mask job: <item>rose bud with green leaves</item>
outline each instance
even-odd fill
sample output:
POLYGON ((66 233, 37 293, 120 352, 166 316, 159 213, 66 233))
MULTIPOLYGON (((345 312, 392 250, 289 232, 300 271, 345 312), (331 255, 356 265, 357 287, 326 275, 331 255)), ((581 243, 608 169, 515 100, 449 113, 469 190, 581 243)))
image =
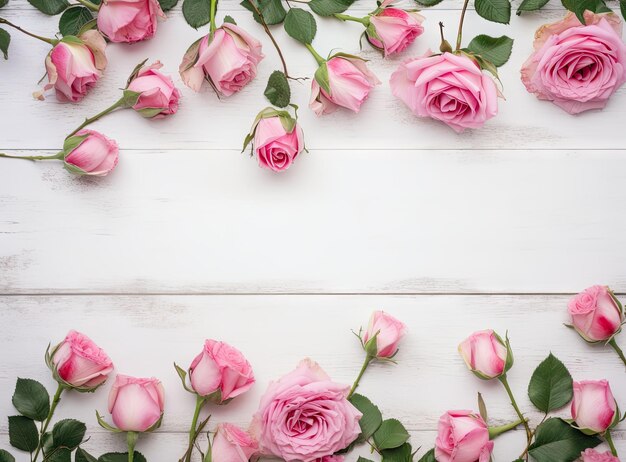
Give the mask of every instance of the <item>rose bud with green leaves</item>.
POLYGON ((159 18, 165 19, 166 17, 162 10, 158 0, 104 0, 100 2, 97 17, 97 25, 99 30, 112 42, 119 42, 132 43, 152 38, 156 32, 159 18))
POLYGON ((131 75, 128 81, 127 90, 140 94, 132 108, 145 118, 162 118, 177 112, 180 93, 173 83, 171 77, 165 75, 159 71, 163 66, 158 60, 149 66, 142 66, 136 69, 131 75))

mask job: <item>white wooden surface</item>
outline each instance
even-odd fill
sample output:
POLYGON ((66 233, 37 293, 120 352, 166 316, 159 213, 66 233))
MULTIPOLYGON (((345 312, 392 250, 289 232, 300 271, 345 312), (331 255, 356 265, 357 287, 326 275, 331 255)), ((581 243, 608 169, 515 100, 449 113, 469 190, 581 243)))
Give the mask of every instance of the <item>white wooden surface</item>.
MULTIPOLYGON (((520 66, 529 54, 535 27, 564 14, 556 1, 540 14, 513 18, 510 27, 491 24, 468 14, 466 38, 478 33, 507 34, 517 39, 511 61, 501 70, 507 101, 500 101, 500 114, 482 130, 458 136, 442 125, 414 118, 391 94, 386 81, 400 60, 438 45, 436 22, 444 20, 451 40, 461 2, 449 0, 426 12, 426 33, 404 56, 385 62, 365 44, 363 54, 385 85, 376 88, 359 116, 342 112, 317 120, 306 107, 310 83, 293 85, 310 150, 283 176, 263 171, 238 149, 255 113, 266 105, 262 93, 268 75, 279 66, 273 48, 235 0, 222 0, 220 15, 229 14, 264 42, 266 55, 257 80, 240 94, 220 102, 210 91, 196 96, 184 87, 180 113, 164 121, 146 121, 127 111, 95 125, 123 148, 119 168, 105 179, 73 178, 57 164, 0 161, 0 447, 8 448, 6 416, 14 413, 10 400, 16 376, 34 377, 53 388, 42 358, 44 347, 73 327, 87 333, 109 352, 120 372, 161 377, 167 389, 166 419, 160 431, 141 440, 139 446, 152 462, 172 462, 181 454, 194 402, 182 389, 171 365, 174 360, 186 366, 209 336, 237 345, 252 362, 259 382, 250 393, 214 413, 215 419, 247 424, 267 383, 292 369, 301 357, 312 356, 338 381, 352 382, 363 357, 350 331, 367 322, 370 311, 383 307, 405 321, 410 329, 396 366, 378 365, 368 372, 361 388, 386 414, 406 421, 415 447, 432 448, 438 416, 449 408, 475 408, 476 391, 483 391, 495 424, 514 418, 503 390, 469 375, 456 352, 457 343, 475 329, 509 330, 517 360, 509 378, 523 408, 538 421, 524 393, 532 370, 550 350, 565 361, 576 379, 608 377, 623 408, 626 401, 625 369, 611 350, 589 347, 563 326, 568 296, 594 283, 605 283, 626 294, 626 220, 623 215, 626 175, 626 87, 617 92, 606 110, 573 117, 527 94, 518 79, 520 66)), ((96 89, 78 106, 30 99, 41 75, 46 46, 14 33, 10 61, 2 62, 0 151, 14 153, 53 152, 81 120, 113 102, 131 67, 146 57, 162 60, 167 71, 175 73, 183 51, 200 33, 185 25, 178 6, 151 41, 131 46, 109 46, 110 67, 96 89)), ((94 410, 106 411, 106 390, 89 396, 67 394, 58 414, 87 420, 92 437, 86 446, 95 453, 123 449, 123 441, 95 426, 94 410)), ((333 47, 356 53, 359 26, 320 20, 316 46, 323 54, 333 47)), ((23 0, 13 0, 0 14, 38 33, 53 35, 57 18, 45 18, 23 0)), ((306 52, 277 30, 292 75, 311 76, 315 64, 306 52)), ((495 460, 513 460, 523 448, 523 433, 514 432, 496 441, 495 460)), ((626 426, 615 434, 618 449, 626 454, 626 426)), ((356 13, 370 10, 368 3, 358 2, 356 13)))

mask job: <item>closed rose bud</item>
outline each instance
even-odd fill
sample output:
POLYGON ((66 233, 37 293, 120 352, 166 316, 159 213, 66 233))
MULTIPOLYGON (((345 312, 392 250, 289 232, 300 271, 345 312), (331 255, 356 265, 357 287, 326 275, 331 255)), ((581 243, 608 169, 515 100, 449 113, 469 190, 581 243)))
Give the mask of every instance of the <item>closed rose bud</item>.
POLYGON ((370 25, 366 31, 368 41, 375 47, 383 50, 385 55, 402 52, 419 36, 425 31, 422 25, 424 17, 415 11, 406 11, 398 8, 390 7, 385 7, 374 15, 370 15, 370 25))
POLYGON ((130 432, 143 432, 155 430, 160 424, 164 408, 164 390, 160 381, 155 378, 137 378, 118 374, 109 395, 109 409, 114 423, 119 430, 130 432))
POLYGON ((122 42, 131 43, 140 41, 151 38, 155 33, 157 29, 158 17, 166 18, 159 4, 158 0, 102 0, 97 17, 97 22, 98 28, 111 42, 122 42))
POLYGON ((319 116, 336 111, 340 106, 358 113, 362 105, 369 95, 374 86, 381 83, 378 79, 368 68, 363 60, 355 57, 334 56, 320 66, 326 67, 325 72, 317 71, 313 80, 309 107, 319 116))
POLYGON ((462 410, 458 411, 448 411, 440 418, 438 426, 438 433, 435 444, 435 457, 438 462, 489 462, 494 444, 489 438, 489 430, 481 416, 468 411, 462 410))
POLYGON ((252 456, 259 450, 258 442, 247 432, 234 425, 227 423, 222 423, 217 426, 216 432, 211 449, 211 462, 248 462, 252 456))
POLYGON ((216 91, 225 96, 229 96, 239 91, 255 78, 257 71, 257 66, 263 58, 261 43, 238 26, 229 23, 225 23, 214 32, 212 38, 208 35, 193 44, 188 50, 184 57, 179 69, 182 80, 189 87, 195 91, 199 91, 204 79, 208 80, 216 91))
POLYGON ((64 161, 66 169, 72 173, 80 175, 100 176, 104 176, 108 174, 114 169, 118 162, 119 150, 116 142, 93 130, 83 129, 78 132, 67 139, 64 146, 64 161))
POLYGON ((189 369, 191 385, 194 391, 200 396, 207 397, 213 395, 216 401, 222 403, 239 395, 250 389, 255 381, 251 366, 240 351, 225 343, 212 340, 206 340, 203 351, 194 359, 189 369))
POLYGON ((602 433, 618 422, 619 416, 616 403, 607 380, 588 380, 590 381, 573 382, 573 398, 571 406, 571 413, 577 427, 595 433, 602 433))
POLYGON ((488 380, 502 376, 513 365, 513 360, 512 355, 506 343, 492 330, 485 330, 473 333, 459 345, 459 352, 469 369, 477 376, 482 379, 488 380))
POLYGON ((571 317, 572 327, 586 340, 590 342, 595 342, 606 341, 619 332, 624 318, 621 306, 618 304, 611 291, 605 286, 596 285, 588 288, 574 297, 568 304, 568 311, 571 317))
POLYGON ((399 343, 406 332, 406 328, 405 324, 388 314, 382 311, 375 311, 370 318, 368 327, 364 335, 363 340, 366 350, 369 354, 368 342, 375 342, 375 351, 372 344, 372 355, 381 358, 391 358, 397 353, 399 343))
POLYGON ((610 451, 608 451, 601 453, 592 448, 588 448, 582 453, 580 458, 581 462, 620 462, 619 458, 612 455, 610 451))
POLYGON ((113 363, 104 351, 85 335, 72 330, 67 335, 63 342, 56 346, 46 359, 53 372, 55 379, 66 386, 82 391, 92 391, 106 381, 109 375, 113 370, 113 363))
POLYGON ((177 112, 180 95, 171 78, 161 73, 159 70, 163 65, 157 61, 156 63, 138 70, 129 83, 127 89, 140 94, 137 101, 132 107, 136 111, 143 116, 149 118, 161 118, 177 112))

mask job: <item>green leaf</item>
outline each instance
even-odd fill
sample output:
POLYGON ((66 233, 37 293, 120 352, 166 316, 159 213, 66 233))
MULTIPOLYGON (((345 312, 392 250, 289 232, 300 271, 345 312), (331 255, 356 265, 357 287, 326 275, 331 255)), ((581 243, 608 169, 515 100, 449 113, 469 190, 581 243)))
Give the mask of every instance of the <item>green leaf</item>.
POLYGON ((64 11, 69 5, 68 0, 28 0, 30 4, 36 8, 43 13, 49 15, 56 15, 64 11))
MULTIPOLYGON (((128 452, 124 453, 107 453, 103 455, 98 458, 98 462, 128 462, 128 452)), ((139 452, 135 451, 134 454, 134 462, 146 462, 146 458, 139 452)))
POLYGON ((52 431, 52 435, 53 447, 64 447, 73 449, 81 444, 85 435, 86 427, 84 423, 73 419, 64 419, 55 424, 52 431))
POLYGON ((423 6, 428 7, 434 6, 440 3, 441 3, 442 0, 416 0, 416 3, 423 6))
POLYGON ((170 10, 177 5, 178 1, 179 0, 159 0, 159 3, 163 11, 166 12, 170 10))
POLYGON ((473 53, 492 63, 497 67, 504 65, 509 59, 511 54, 514 40, 506 36, 502 36, 496 38, 485 35, 478 35, 472 40, 468 46, 468 49, 473 53))
POLYGON ((33 452, 37 447, 39 440, 37 428, 34 421, 28 417, 20 416, 8 416, 9 428, 9 434, 10 444, 14 447, 21 450, 29 452, 33 452))
POLYGON ((235 20, 232 16, 228 15, 226 15, 223 20, 224 23, 227 23, 235 25, 237 24, 235 20))
POLYGON ((16 383, 16 387, 12 398, 12 402, 15 408, 23 415, 35 421, 42 421, 46 419, 50 410, 50 397, 45 387, 40 383, 34 380, 18 378, 16 383))
POLYGON ((367 459, 363 457, 359 456, 357 460, 357 462, 374 462, 369 459, 367 459))
POLYGON ((210 21, 210 1, 204 0, 184 0, 182 8, 184 18, 190 26, 196 29, 209 23, 210 21))
POLYGON ((523 0, 519 6, 517 10, 517 15, 520 15, 524 11, 535 11, 540 9, 547 4, 549 0, 523 0))
POLYGON ((286 31, 291 37, 304 44, 311 44, 315 37, 317 28, 315 19, 311 13, 299 8, 293 8, 288 11, 284 24, 284 27, 286 31))
POLYGON ((0 50, 3 54, 5 60, 8 59, 8 50, 11 38, 10 34, 5 30, 0 28, 0 50))
POLYGON ((608 8, 603 0, 562 0, 562 3, 565 8, 575 13, 581 24, 585 24, 584 11, 588 10, 595 13, 604 13, 612 11, 608 8))
POLYGON ((90 21, 94 19, 92 13, 88 8, 79 6, 66 9, 61 16, 59 22, 59 29, 62 35, 70 35, 75 36, 79 35, 81 28, 90 21))
POLYGON ((351 404, 359 410, 363 415, 359 422, 361 429, 363 439, 368 439, 378 430, 382 423, 382 415, 378 407, 373 404, 368 398, 359 394, 354 394, 350 399, 351 404))
POLYGON ((6 450, 0 449, 0 462, 15 462, 15 458, 9 453, 6 450))
POLYGON ((405 443, 400 446, 396 448, 392 449, 386 449, 381 452, 382 458, 382 462, 411 462, 413 458, 413 454, 411 445, 409 443, 405 443))
POLYGON ((342 13, 348 9, 354 2, 356 0, 311 0, 308 4, 312 11, 321 16, 331 16, 337 13, 342 13))
POLYGON ((264 94, 272 105, 279 107, 286 107, 290 102, 291 93, 289 84, 284 73, 280 71, 274 71, 270 76, 264 94))
POLYGON ((75 456, 75 462, 98 462, 97 458, 96 458, 83 449, 79 447, 76 451, 75 456))
POLYGON ((540 363, 533 373, 528 388, 528 394, 531 401, 538 409, 546 413, 564 406, 571 401, 573 394, 573 381, 569 372, 563 363, 550 353, 548 357, 540 363))
MULTIPOLYGON (((273 25, 282 23, 285 19, 287 13, 280 0, 252 0, 257 9, 259 10, 263 17, 263 19, 267 25, 273 25)), ((253 13, 253 16, 256 22, 263 23, 256 12, 250 0, 243 0, 240 4, 253 13)))
POLYGON ((588 448, 592 448, 600 444, 601 440, 594 436, 589 436, 574 428, 561 419, 557 418, 550 418, 537 427, 535 442, 529 447, 529 454, 538 462, 570 462, 575 460, 579 457, 581 452, 588 448))
POLYGON ((626 20, 626 0, 620 0, 620 7, 621 13, 624 19, 626 20))
POLYGON ((420 458, 418 462, 437 462, 435 458, 434 452, 434 448, 432 449, 431 449, 427 452, 420 458))
POLYGON ((475 8, 477 13, 483 18, 493 22, 507 24, 510 22, 511 12, 511 5, 509 0, 475 0, 475 8))
POLYGON ((408 440, 409 434, 401 422, 396 419, 388 419, 383 421, 378 429, 373 436, 374 444, 379 451, 386 449, 396 448, 404 444, 408 440))
MULTIPOLYGON (((7 5, 8 4, 8 0, 0 0, 0 8, 1 8, 7 5)), ((0 461, 1 462, 3 462, 1 458, 0 461)))
POLYGON ((71 450, 67 448, 63 447, 56 447, 51 450, 45 454, 45 462, 71 462, 71 450))

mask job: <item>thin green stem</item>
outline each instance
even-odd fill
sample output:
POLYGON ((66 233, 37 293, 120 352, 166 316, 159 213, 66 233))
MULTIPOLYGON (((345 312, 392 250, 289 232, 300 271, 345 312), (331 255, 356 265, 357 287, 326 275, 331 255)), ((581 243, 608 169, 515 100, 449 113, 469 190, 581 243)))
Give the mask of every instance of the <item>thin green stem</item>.
POLYGON ((459 51, 461 47, 463 25, 465 17, 469 2, 469 0, 465 0, 464 3, 461 14, 459 24, 457 36, 456 49, 455 51, 459 51))
POLYGON ((526 432, 527 442, 530 446, 532 435, 531 430, 528 424, 528 421, 524 417, 517 404, 511 389, 509 385, 505 374, 499 377, 500 382, 502 383, 508 395, 512 405, 515 411, 519 418, 523 422, 526 432))
POLYGON ((218 0, 210 0, 210 29, 211 35, 214 33, 217 28, 216 25, 216 18, 217 4, 218 0))
POLYGON ((604 436, 605 439, 610 449, 613 456, 617 457, 618 455, 617 450, 612 439, 612 437, 610 433, 610 430, 607 430, 604 436))
POLYGON ((373 356, 367 355, 358 375, 351 388, 348 395, 348 400, 354 394, 359 385, 360 381, 362 378, 370 363, 375 359, 373 356))
POLYGON ((36 160, 44 160, 63 159, 64 153, 62 152, 57 153, 57 154, 49 156, 15 156, 3 153, 0 153, 0 157, 18 159, 31 160, 35 161, 36 160))
POLYGON ((136 443, 140 433, 129 431, 127 434, 128 457, 128 462, 133 462, 135 450, 136 443))
POLYGON ((201 396, 197 396, 196 405, 191 425, 189 432, 189 438, 187 451, 185 453, 182 460, 186 462, 190 462, 195 442, 199 434, 199 429, 197 429, 199 416, 202 408, 206 402, 206 398, 201 396))
POLYGON ((43 435, 46 433, 52 418, 57 406, 61 400, 61 396, 65 388, 62 384, 58 384, 57 389, 53 398, 48 415, 44 421, 42 426, 40 430, 39 441, 32 460, 34 462, 37 460, 38 456, 41 451, 42 447, 43 435))
POLYGON ((498 436, 515 428, 526 420, 518 419, 520 420, 507 424, 501 426, 493 427, 489 427, 489 439, 493 439, 498 436))
POLYGON ((319 65, 323 65, 326 61, 313 47, 312 45, 307 43, 306 45, 305 43, 306 48, 308 49, 315 59, 318 64, 319 65))
POLYGON ((96 12, 99 10, 99 6, 95 4, 88 0, 77 0, 78 2, 84 6, 92 11, 96 12))
POLYGON ((125 107, 126 103, 124 98, 122 98, 116 102, 111 106, 90 118, 86 118, 84 122, 68 135, 68 138, 74 135, 82 129, 106 115, 121 107, 125 107))
POLYGON ((370 22, 370 21, 369 17, 361 17, 361 18, 345 14, 337 13, 333 15, 338 19, 345 21, 349 21, 356 22, 363 24, 365 27, 369 26, 370 22))
POLYGON ((24 29, 3 18, 0 18, 0 24, 4 24, 17 30, 29 36, 37 39, 47 43, 54 46, 60 41, 58 40, 49 38, 37 35, 27 31, 24 29))
POLYGON ((615 338, 613 338, 609 341, 609 345, 613 348, 624 363, 626 366, 626 357, 624 353, 620 347, 616 344, 615 338))

